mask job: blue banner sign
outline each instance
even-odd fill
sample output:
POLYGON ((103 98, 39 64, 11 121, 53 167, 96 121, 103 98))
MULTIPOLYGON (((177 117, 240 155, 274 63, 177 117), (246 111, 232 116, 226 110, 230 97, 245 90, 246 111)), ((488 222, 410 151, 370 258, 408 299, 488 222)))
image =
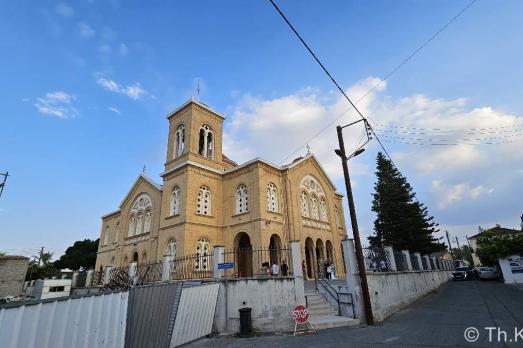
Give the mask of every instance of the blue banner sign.
POLYGON ((234 267, 234 263, 233 262, 229 262, 227 263, 218 263, 218 268, 219 270, 224 269, 232 269, 234 267))

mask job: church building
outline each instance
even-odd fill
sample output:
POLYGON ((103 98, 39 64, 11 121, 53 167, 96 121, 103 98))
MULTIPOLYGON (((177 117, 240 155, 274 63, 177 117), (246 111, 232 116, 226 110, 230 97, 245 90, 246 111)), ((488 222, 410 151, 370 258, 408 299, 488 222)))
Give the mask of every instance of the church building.
MULTIPOLYGON (((347 235, 342 205, 342 194, 338 193, 334 185, 314 155, 310 153, 286 165, 278 166, 258 158, 239 165, 222 153, 222 136, 224 116, 198 101, 190 100, 167 115, 169 129, 165 168, 161 174, 162 184, 158 184, 144 174, 140 174, 123 199, 118 209, 101 217, 102 223, 96 270, 102 270, 108 267, 123 267, 134 261, 140 264, 160 262, 164 256, 178 257, 186 255, 206 255, 213 252, 213 246, 224 246, 226 250, 241 248, 252 249, 287 246, 290 241, 300 241, 302 257, 306 262, 308 277, 313 276, 319 260, 334 262, 338 276, 344 273, 341 251, 341 241, 347 235)), ((198 265, 203 269, 212 269, 212 265, 198 265)))

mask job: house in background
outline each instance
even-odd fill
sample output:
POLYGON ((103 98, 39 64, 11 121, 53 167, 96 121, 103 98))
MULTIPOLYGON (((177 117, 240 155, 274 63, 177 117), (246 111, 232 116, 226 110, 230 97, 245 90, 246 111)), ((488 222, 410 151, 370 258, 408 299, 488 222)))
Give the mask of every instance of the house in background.
POLYGON ((0 255, 0 298, 8 296, 18 296, 22 294, 24 282, 28 267, 29 259, 23 256, 7 255, 0 255))
POLYGON ((497 236, 506 236, 518 233, 522 233, 522 231, 514 229, 507 228, 501 227, 499 224, 494 227, 489 229, 481 229, 480 232, 468 238, 472 249, 473 250, 472 257, 475 265, 480 265, 481 263, 477 255, 477 251, 479 247, 477 240, 488 232, 492 233, 492 235, 497 236))

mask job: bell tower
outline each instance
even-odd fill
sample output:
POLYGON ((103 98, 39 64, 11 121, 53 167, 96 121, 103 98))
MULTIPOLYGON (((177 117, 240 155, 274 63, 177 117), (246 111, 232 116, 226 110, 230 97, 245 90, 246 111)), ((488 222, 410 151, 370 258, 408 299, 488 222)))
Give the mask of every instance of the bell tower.
POLYGON ((178 165, 187 161, 200 164, 219 170, 223 170, 222 155, 222 140, 223 122, 225 117, 204 104, 195 100, 191 99, 175 110, 168 114, 167 118, 169 122, 169 132, 167 150, 167 155, 165 165, 165 171, 169 171, 178 165))

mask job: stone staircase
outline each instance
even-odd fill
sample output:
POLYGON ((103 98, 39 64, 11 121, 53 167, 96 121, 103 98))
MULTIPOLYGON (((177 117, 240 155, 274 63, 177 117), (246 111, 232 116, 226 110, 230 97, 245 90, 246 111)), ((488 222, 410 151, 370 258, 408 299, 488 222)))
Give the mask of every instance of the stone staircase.
POLYGON ((356 326, 360 324, 360 319, 354 319, 338 315, 338 311, 332 307, 328 301, 316 290, 314 281, 306 281, 304 285, 305 289, 305 295, 307 299, 308 308, 310 312, 310 317, 309 322, 313 325, 315 329, 322 329, 340 327, 356 326))

